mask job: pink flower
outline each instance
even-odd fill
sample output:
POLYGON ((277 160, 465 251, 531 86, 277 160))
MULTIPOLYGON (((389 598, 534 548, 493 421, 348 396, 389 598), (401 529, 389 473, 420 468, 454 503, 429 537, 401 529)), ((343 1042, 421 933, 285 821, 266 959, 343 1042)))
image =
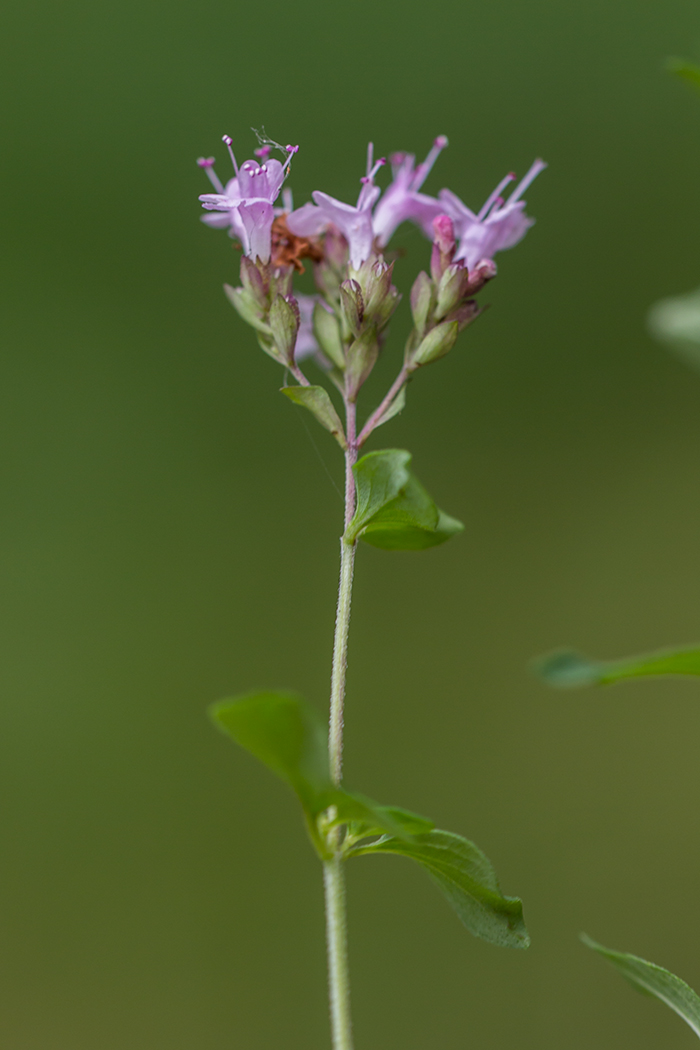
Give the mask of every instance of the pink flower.
POLYGON ((374 176, 386 160, 382 159, 373 164, 373 147, 371 142, 368 149, 367 174, 361 179, 362 187, 355 206, 344 203, 320 191, 313 191, 312 196, 315 204, 307 204, 288 215, 287 225, 291 232, 300 237, 313 237, 332 224, 339 229, 348 242, 351 267, 358 269, 371 253, 375 234, 372 221, 372 208, 381 192, 374 184, 374 176))
POLYGON ((432 220, 445 209, 438 200, 418 192, 426 179, 440 153, 449 144, 446 136, 438 136, 424 162, 415 167, 415 156, 403 153, 392 154, 391 159, 393 181, 384 193, 375 210, 373 218, 373 230, 381 246, 385 246, 396 229, 403 221, 410 220, 420 226, 426 236, 432 238, 432 220))
POLYGON ((538 158, 506 202, 499 194, 516 177, 510 172, 499 184, 488 198, 479 213, 475 214, 451 191, 444 189, 439 194, 443 209, 453 221, 456 235, 460 242, 455 257, 455 261, 463 259, 470 269, 484 259, 490 259, 499 251, 512 247, 522 239, 534 220, 525 214, 525 202, 519 199, 534 179, 547 165, 538 158))
POLYGON ((298 147, 287 146, 288 158, 284 165, 275 159, 265 159, 262 163, 249 159, 239 168, 232 150, 230 136, 224 136, 223 140, 228 147, 236 175, 224 187, 213 170, 213 158, 200 158, 197 163, 205 169, 217 193, 199 195, 205 210, 216 213, 209 216, 202 216, 206 224, 216 228, 228 228, 231 235, 241 240, 245 254, 253 260, 257 258, 266 263, 270 260, 271 244, 271 229, 275 211, 273 204, 280 192, 292 158, 298 147))

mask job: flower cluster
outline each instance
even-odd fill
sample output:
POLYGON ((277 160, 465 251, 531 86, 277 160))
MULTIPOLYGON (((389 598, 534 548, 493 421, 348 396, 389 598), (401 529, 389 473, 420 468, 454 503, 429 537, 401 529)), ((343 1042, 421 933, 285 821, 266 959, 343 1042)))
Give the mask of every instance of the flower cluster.
POLYGON ((386 403, 370 419, 360 436, 363 441, 403 394, 403 387, 416 369, 445 355, 452 347, 458 335, 480 312, 473 296, 496 274, 495 253, 518 244, 534 221, 525 212, 524 192, 546 164, 538 159, 507 199, 502 194, 515 177, 511 172, 494 189, 478 213, 471 210, 454 192, 443 188, 436 198, 422 193, 422 187, 440 153, 448 144, 445 136, 438 136, 424 161, 416 165, 415 155, 399 153, 390 156, 392 179, 384 193, 375 181, 387 160, 375 160, 371 143, 356 204, 349 204, 320 191, 313 191, 312 201, 294 210, 290 191, 283 187, 298 146, 282 146, 267 139, 253 159, 238 166, 229 136, 223 136, 233 162, 234 176, 224 186, 214 171, 214 158, 202 158, 197 162, 206 172, 216 192, 201 195, 205 224, 226 230, 242 245, 241 287, 225 289, 236 310, 257 332, 262 349, 292 372, 301 385, 310 386, 298 363, 312 354, 342 392, 347 403, 354 403, 380 352, 387 325, 400 297, 392 281, 393 265, 383 255, 392 235, 403 222, 415 223, 433 243, 429 273, 420 273, 410 294, 414 326, 406 347, 403 367, 386 403), (312 261, 318 296, 292 294, 293 272, 304 272, 303 259, 312 261), (281 153, 282 161, 271 157, 273 149, 281 153))

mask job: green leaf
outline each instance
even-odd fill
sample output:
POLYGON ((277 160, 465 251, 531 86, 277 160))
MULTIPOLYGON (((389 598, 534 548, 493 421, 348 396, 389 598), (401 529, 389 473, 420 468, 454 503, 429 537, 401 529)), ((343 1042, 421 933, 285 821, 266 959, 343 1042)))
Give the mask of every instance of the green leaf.
POLYGON ((570 650, 557 651, 536 661, 534 665, 535 671, 553 686, 567 688, 607 684, 629 678, 670 675, 700 676, 700 647, 660 651, 613 661, 596 661, 570 650))
POLYGON ((367 454, 354 467, 358 499, 357 511, 346 531, 346 541, 352 542, 359 537, 374 546, 390 550, 420 550, 441 544, 464 528, 462 524, 440 511, 421 484, 407 468, 412 458, 408 452, 401 450, 386 450, 367 454))
POLYGON ((242 747, 251 753, 282 779, 295 791, 306 810, 315 815, 328 805, 327 796, 333 789, 328 760, 326 726, 313 708, 296 693, 275 691, 251 693, 211 705, 210 714, 216 725, 242 747))
POLYGON ((325 388, 317 385, 301 386, 294 385, 281 388, 281 392, 292 401, 308 409, 315 417, 321 425, 331 432, 343 449, 347 447, 344 430, 341 421, 325 388))
MULTIPOLYGON (((210 707, 210 714, 217 727, 281 778, 297 795, 304 810, 311 839, 320 856, 326 858, 331 855, 322 838, 317 818, 332 806, 336 808, 333 815, 325 821, 327 827, 356 821, 360 826, 372 828, 375 834, 388 834, 402 838, 411 838, 405 811, 380 806, 364 796, 348 792, 333 785, 329 770, 327 727, 316 711, 299 694, 283 692, 257 692, 216 703, 210 707)), ((414 825, 423 819, 410 815, 414 825)))
POLYGON ((346 533, 346 538, 349 542, 353 541, 376 513, 389 502, 397 497, 410 478, 410 474, 407 468, 412 458, 410 453, 404 450, 391 449, 372 452, 365 455, 355 464, 353 471, 355 479, 357 498, 357 505, 355 513, 346 533))
POLYGON ((700 67, 692 63, 682 59, 674 58, 670 58, 667 63, 667 67, 670 72, 696 89, 700 90, 700 67))
POLYGON ((417 834, 408 842, 392 837, 384 837, 374 843, 354 847, 349 850, 349 856, 389 853, 409 857, 425 868, 468 929, 476 936, 500 946, 526 948, 529 944, 529 937, 524 924, 521 900, 502 896, 492 865, 475 844, 459 836, 440 830, 433 830, 426 833, 417 834))
POLYGON ((669 971, 657 965, 631 954, 612 951, 604 947, 582 933, 581 938, 582 942, 610 961, 631 984, 639 991, 662 1001, 683 1019, 700 1038, 700 997, 686 983, 669 971))

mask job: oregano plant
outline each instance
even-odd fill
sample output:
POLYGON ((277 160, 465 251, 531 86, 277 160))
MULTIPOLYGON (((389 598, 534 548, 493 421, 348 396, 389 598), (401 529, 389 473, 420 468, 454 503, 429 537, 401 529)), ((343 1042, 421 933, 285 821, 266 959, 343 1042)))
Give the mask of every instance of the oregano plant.
POLYGON ((286 181, 298 146, 282 146, 259 131, 255 158, 238 165, 229 136, 224 136, 234 170, 225 186, 215 173, 214 158, 199 158, 215 192, 201 195, 207 225, 227 230, 241 251, 240 284, 224 290, 239 315, 254 331, 260 348, 283 369, 282 395, 309 412, 339 445, 345 460, 345 506, 340 543, 340 570, 327 723, 305 699, 294 693, 262 691, 223 700, 210 708, 215 725, 274 772, 298 797, 310 840, 323 867, 333 1050, 352 1050, 344 865, 353 858, 385 853, 407 857, 422 866, 473 935, 502 947, 525 948, 529 943, 520 900, 503 894, 490 861, 474 843, 398 806, 381 804, 345 787, 342 776, 347 660, 354 568, 359 541, 391 551, 421 551, 443 543, 462 532, 462 523, 440 510, 412 469, 411 453, 395 447, 364 452, 369 437, 405 407, 407 386, 423 368, 445 357, 481 311, 475 297, 496 275, 495 254, 518 243, 534 221, 525 214, 524 192, 545 165, 538 159, 507 199, 502 195, 515 176, 504 177, 477 213, 448 189, 433 198, 421 189, 447 139, 439 136, 422 164, 406 153, 391 156, 392 180, 383 193, 376 180, 386 161, 374 158, 371 143, 357 201, 350 205, 317 190, 311 202, 295 210, 286 181), (386 343, 389 323, 401 299, 386 250, 392 234, 404 220, 417 224, 432 244, 426 247, 427 267, 417 277, 409 294, 413 323, 395 379, 379 404, 358 420, 358 404, 363 387, 386 343), (311 264, 317 290, 315 296, 295 292, 293 278, 311 264), (316 369, 312 382, 301 368, 307 361, 316 369))

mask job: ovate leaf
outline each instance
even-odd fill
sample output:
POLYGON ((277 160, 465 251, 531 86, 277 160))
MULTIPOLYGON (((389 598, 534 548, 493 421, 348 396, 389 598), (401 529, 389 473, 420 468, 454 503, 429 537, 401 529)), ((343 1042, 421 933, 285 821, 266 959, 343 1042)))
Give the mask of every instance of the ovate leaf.
POLYGON ((529 937, 525 928, 520 899, 502 896, 493 867, 475 844, 459 836, 440 830, 433 830, 426 833, 417 834, 408 842, 391 837, 384 837, 371 844, 357 846, 349 851, 349 855, 363 855, 379 853, 392 853, 411 858, 424 867, 468 929, 476 936, 500 946, 526 948, 529 944, 529 937))
POLYGON ((315 385, 303 386, 295 385, 281 388, 281 392, 294 402, 308 409, 315 417, 322 426, 332 433, 343 449, 347 448, 344 430, 340 419, 327 392, 324 387, 315 385))
POLYGON ((700 997, 686 983, 669 971, 657 965, 631 954, 613 951, 602 946, 585 935, 581 935, 582 941, 613 964, 626 979, 639 991, 662 1001, 681 1017, 700 1038, 700 997))
POLYGON ((654 677, 668 675, 700 676, 700 647, 660 651, 613 661, 597 661, 570 650, 557 651, 537 661, 534 666, 536 671, 551 684, 558 687, 571 688, 583 686, 609 684, 623 679, 641 677, 654 677))
MULTIPOLYGON (((320 856, 324 858, 331 855, 324 842, 319 826, 319 816, 333 807, 324 819, 326 827, 353 822, 359 826, 373 829, 368 834, 388 834, 406 839, 411 835, 403 811, 381 806, 364 796, 346 791, 333 785, 329 769, 327 727, 316 711, 300 695, 284 692, 258 692, 219 702, 211 706, 210 713, 215 724, 234 741, 257 758, 291 787, 298 797, 304 810, 311 839, 320 856)), ((411 815, 414 827, 422 819, 411 815)))
POLYGON ((250 693, 230 700, 224 700, 211 706, 210 713, 215 724, 238 744, 251 753, 286 782, 295 791, 306 810, 314 816, 327 805, 327 797, 333 786, 330 774, 327 749, 327 729, 317 712, 296 693, 270 692, 250 693))
POLYGON ((420 550, 441 544, 464 528, 462 524, 440 511, 421 484, 408 469, 411 458, 410 453, 400 450, 387 450, 367 454, 354 467, 358 497, 358 509, 346 533, 346 539, 352 543, 358 536, 372 545, 388 550, 420 550))
POLYGON ((391 449, 368 453, 355 464, 353 471, 355 479, 357 499, 356 511, 346 533, 346 539, 352 543, 378 511, 397 496, 408 482, 410 474, 407 468, 411 460, 411 454, 404 450, 391 449))

